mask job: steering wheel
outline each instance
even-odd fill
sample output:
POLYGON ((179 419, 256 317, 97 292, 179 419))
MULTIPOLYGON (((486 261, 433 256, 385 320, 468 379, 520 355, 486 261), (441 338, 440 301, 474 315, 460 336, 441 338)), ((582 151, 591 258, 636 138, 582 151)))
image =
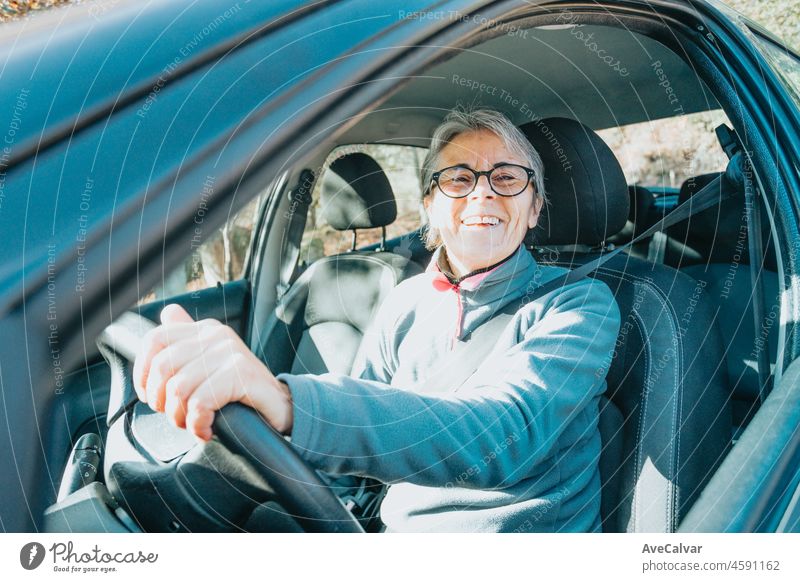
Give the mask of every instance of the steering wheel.
MULTIPOLYGON (((214 438, 208 443, 197 443, 188 432, 169 423, 163 413, 154 413, 138 400, 132 383, 132 365, 144 334, 155 326, 153 322, 135 313, 126 312, 105 329, 98 339, 98 346, 111 367, 112 381, 108 418, 109 429, 104 466, 106 482, 113 496, 133 513, 137 510, 135 499, 144 486, 155 490, 140 496, 145 500, 138 504, 141 511, 153 511, 152 503, 155 496, 186 495, 187 499, 176 500, 169 508, 196 507, 203 504, 204 483, 196 477, 208 476, 215 486, 232 483, 243 484, 247 496, 261 496, 257 504, 272 496, 307 532, 326 533, 364 533, 361 524, 307 462, 303 460, 290 443, 254 410, 240 403, 230 403, 217 412, 213 425, 214 438), (213 459, 197 471, 197 459, 213 459), (227 474, 210 475, 227 469, 227 474)), ((217 492, 205 496, 215 498, 217 504, 235 504, 235 496, 217 492)), ((214 508, 211 513, 227 514, 214 508)))

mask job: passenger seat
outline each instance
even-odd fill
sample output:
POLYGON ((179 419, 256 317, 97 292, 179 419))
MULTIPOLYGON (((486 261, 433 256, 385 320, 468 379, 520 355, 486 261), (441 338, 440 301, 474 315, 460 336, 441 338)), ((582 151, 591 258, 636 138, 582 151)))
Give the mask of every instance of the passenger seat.
MULTIPOLYGON (((404 279, 422 272, 422 268, 404 255, 379 249, 366 251, 352 251, 322 258, 312 263, 294 283, 280 300, 276 309, 265 323, 257 352, 275 374, 283 372, 320 374, 327 372, 349 374, 364 333, 388 292, 404 279)), ((336 160, 323 175, 320 202, 321 211, 328 224, 338 231, 355 231, 359 229, 384 228, 396 219, 397 209, 395 198, 388 178, 375 160, 364 153, 353 153, 336 160)))
MULTIPOLYGON (((256 352, 274 373, 289 372, 294 374, 351 373, 354 360, 366 330, 387 294, 404 279, 424 271, 404 253, 385 251, 382 244, 374 250, 353 251, 317 259, 294 281, 264 325, 256 352)), ((360 229, 381 228, 385 240, 385 228, 397 218, 397 205, 388 178, 375 160, 364 153, 353 153, 336 160, 322 176, 320 208, 327 223, 337 231, 356 231, 360 229)), ((322 479, 359 520, 366 532, 377 532, 382 524, 379 518, 379 506, 386 487, 376 480, 348 475, 332 475, 318 471, 322 479)), ((292 524, 277 526, 280 531, 291 531, 292 524)))

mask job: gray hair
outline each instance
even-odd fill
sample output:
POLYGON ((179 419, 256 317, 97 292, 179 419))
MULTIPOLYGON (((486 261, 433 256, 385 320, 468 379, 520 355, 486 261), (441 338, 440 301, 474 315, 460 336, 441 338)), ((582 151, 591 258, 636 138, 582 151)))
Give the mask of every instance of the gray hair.
MULTIPOLYGON (((540 155, 518 127, 513 124, 505 115, 498 111, 486 108, 472 109, 463 109, 457 107, 449 112, 443 121, 435 130, 431 139, 431 146, 423 162, 421 173, 421 186, 423 198, 431 194, 433 175, 436 170, 440 153, 451 141, 461 134, 483 130, 487 130, 498 136, 508 151, 524 160, 535 173, 533 180, 534 190, 534 203, 540 198, 543 203, 547 203, 544 185, 544 168, 540 155)), ((424 233, 425 244, 429 250, 433 250, 442 244, 437 229, 426 226, 424 233)))

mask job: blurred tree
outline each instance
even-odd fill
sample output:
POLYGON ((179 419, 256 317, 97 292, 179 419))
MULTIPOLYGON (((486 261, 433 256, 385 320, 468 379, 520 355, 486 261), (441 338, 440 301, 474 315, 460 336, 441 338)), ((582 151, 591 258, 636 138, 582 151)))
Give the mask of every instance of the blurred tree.
POLYGON ((791 48, 796 51, 800 51, 800 3, 796 0, 724 0, 725 3, 752 20, 757 22, 782 39, 791 48))
POLYGON ((17 19, 25 16, 30 12, 50 8, 57 5, 67 4, 70 0, 24 0, 20 1, 10 0, 0 0, 0 22, 17 19))

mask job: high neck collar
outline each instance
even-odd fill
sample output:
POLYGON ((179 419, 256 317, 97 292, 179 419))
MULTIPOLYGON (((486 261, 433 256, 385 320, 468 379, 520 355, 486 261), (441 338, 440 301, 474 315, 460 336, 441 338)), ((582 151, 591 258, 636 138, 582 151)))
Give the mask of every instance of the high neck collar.
POLYGON ((452 289, 475 290, 479 287, 484 287, 484 282, 487 278, 496 283, 514 277, 519 273, 535 267, 536 263, 532 256, 522 244, 516 251, 501 261, 488 267, 477 270, 456 279, 451 272, 444 256, 445 248, 441 246, 435 251, 426 271, 435 275, 432 282, 437 289, 442 290, 452 289))
POLYGON ((436 259, 436 264, 439 270, 447 279, 453 285, 458 285, 464 281, 474 276, 490 272, 504 263, 517 253, 519 248, 501 260, 491 265, 477 269, 459 277, 452 272, 452 268, 449 261, 445 247, 441 247, 442 251, 438 255, 436 259))

